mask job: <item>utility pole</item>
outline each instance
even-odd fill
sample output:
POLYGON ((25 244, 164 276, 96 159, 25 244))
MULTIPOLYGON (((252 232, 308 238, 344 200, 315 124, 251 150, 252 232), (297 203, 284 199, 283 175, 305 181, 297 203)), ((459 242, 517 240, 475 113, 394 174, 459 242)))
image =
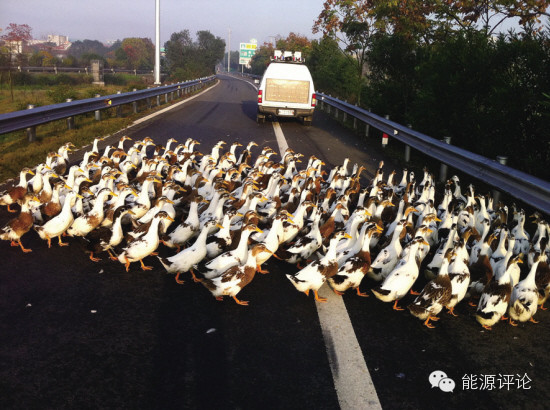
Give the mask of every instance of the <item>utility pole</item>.
POLYGON ((227 67, 227 71, 230 72, 230 44, 231 34, 231 30, 229 27, 228 40, 228 60, 227 58, 228 63, 227 67))
POLYGON ((155 43, 155 57, 154 78, 154 84, 159 85, 161 84, 160 79, 160 0, 156 0, 156 5, 155 10, 156 20, 155 43))

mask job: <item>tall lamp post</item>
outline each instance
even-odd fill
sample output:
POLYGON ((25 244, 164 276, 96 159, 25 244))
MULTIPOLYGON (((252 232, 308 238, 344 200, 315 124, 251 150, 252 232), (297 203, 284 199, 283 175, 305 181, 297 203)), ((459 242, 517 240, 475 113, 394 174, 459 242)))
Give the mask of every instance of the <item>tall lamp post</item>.
POLYGON ((154 84, 159 85, 161 84, 160 79, 160 0, 156 0, 155 14, 156 18, 155 43, 155 57, 154 78, 154 84))

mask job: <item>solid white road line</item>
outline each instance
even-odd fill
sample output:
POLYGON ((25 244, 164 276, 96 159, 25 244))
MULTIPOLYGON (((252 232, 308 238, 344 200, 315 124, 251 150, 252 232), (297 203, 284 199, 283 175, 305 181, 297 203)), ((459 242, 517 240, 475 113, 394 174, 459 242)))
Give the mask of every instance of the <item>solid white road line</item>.
POLYGON ((279 146, 280 154, 281 158, 282 158, 288 148, 288 145, 285 138, 281 127, 279 122, 275 120, 272 123, 276 138, 279 146))
POLYGON ((319 296, 327 298, 327 303, 313 302, 316 304, 323 335, 336 390, 341 409, 382 409, 381 405, 347 311, 342 297, 336 295, 326 283, 319 291, 319 296))
MULTIPOLYGON (((320 296, 327 298, 327 303, 315 302, 317 309, 335 387, 341 410, 364 409, 382 409, 381 405, 356 336, 342 297, 334 294, 326 283, 319 291, 320 296)), ((277 121, 273 121, 273 126, 281 155, 285 152, 288 146, 281 127, 277 121)))

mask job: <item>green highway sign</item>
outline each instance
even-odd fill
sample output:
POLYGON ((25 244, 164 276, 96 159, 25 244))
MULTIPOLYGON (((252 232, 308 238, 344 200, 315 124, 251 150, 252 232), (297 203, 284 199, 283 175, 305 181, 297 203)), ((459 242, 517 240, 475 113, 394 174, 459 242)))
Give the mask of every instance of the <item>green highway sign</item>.
POLYGON ((248 64, 255 53, 256 52, 257 44, 253 43, 240 43, 240 47, 239 64, 248 64))
POLYGON ((240 51, 240 58, 252 58, 252 57, 255 53, 256 50, 242 49, 240 51))

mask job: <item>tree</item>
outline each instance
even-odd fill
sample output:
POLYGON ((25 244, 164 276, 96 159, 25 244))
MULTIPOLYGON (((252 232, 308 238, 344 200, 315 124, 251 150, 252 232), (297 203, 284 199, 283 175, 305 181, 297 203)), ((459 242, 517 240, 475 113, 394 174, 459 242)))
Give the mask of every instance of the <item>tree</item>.
POLYGON ((454 0, 452 1, 435 1, 436 6, 434 10, 437 16, 442 20, 456 24, 461 28, 470 28, 479 25, 486 36, 492 36, 505 20, 514 18, 518 18, 521 26, 525 27, 532 23, 541 23, 540 16, 550 16, 547 10, 550 5, 550 0, 454 0))
POLYGON ((215 65, 224 58, 225 41, 219 37, 216 37, 208 31, 197 31, 197 39, 196 50, 197 58, 200 59, 205 75, 207 75, 215 72, 215 65))
POLYGON ((185 63, 191 56, 192 40, 188 29, 172 34, 169 41, 165 42, 165 51, 167 66, 170 71, 174 70, 178 67, 183 67, 185 63))
POLYGON ((376 21, 373 6, 373 1, 369 0, 359 0, 355 1, 347 0, 325 0, 324 7, 313 27, 313 33, 323 32, 323 36, 327 36, 336 40, 343 50, 346 56, 355 62, 356 71, 356 75, 358 79, 358 104, 360 100, 363 74, 368 50, 371 43, 372 36, 377 30, 375 23, 376 21))
POLYGON ((20 24, 11 23, 5 28, 6 33, 0 37, 3 41, 10 42, 24 42, 28 41, 32 39, 32 34, 31 36, 32 29, 29 25, 25 24, 20 24))
POLYGON ((96 40, 90 40, 86 39, 82 41, 78 40, 72 43, 69 49, 71 54, 75 57, 81 59, 83 55, 88 54, 95 54, 103 57, 111 50, 100 42, 96 40))
POLYGON ((264 42, 262 46, 258 47, 255 53, 250 62, 251 70, 252 74, 259 75, 263 75, 263 74, 270 62, 271 58, 274 54, 274 49, 271 43, 264 42))
POLYGON ((14 51, 17 51, 16 56, 21 64, 21 60, 23 43, 32 39, 31 31, 32 31, 31 27, 26 24, 18 25, 20 24, 10 23, 6 29, 6 34, 0 36, 0 39, 4 41, 9 51, 8 63, 10 67, 8 71, 8 79, 10 86, 11 100, 14 101, 12 76, 11 75, 11 64, 14 51))
POLYGON ((197 40, 193 41, 188 30, 183 30, 172 34, 169 41, 165 42, 166 61, 166 65, 173 78, 180 80, 190 79, 209 75, 215 73, 215 65, 224 58, 225 41, 219 37, 215 37, 208 31, 197 31, 197 40))
POLYGON ((292 51, 302 51, 302 57, 307 58, 312 48, 311 42, 308 38, 299 34, 295 34, 294 32, 290 32, 286 39, 278 38, 276 42, 276 48, 278 49, 292 51))
POLYGON ((122 60, 126 62, 128 68, 137 69, 152 69, 154 65, 154 46, 151 40, 147 38, 125 38, 122 42, 121 47, 114 52, 118 59, 120 56, 122 60))
POLYGON ((312 43, 312 49, 309 58, 305 61, 312 75, 316 89, 320 90, 343 99, 357 100, 356 93, 358 89, 357 78, 355 74, 355 65, 341 50, 336 40, 329 37, 325 37, 320 40, 314 40, 312 43))

